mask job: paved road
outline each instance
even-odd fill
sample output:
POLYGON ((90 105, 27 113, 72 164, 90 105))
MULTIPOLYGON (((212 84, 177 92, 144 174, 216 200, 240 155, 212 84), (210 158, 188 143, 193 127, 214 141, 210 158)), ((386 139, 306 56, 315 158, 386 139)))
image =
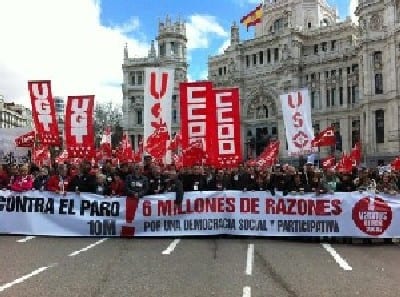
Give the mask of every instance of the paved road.
POLYGON ((0 239, 0 296, 21 297, 63 297, 72 296, 99 297, 107 296, 202 297, 216 296, 221 297, 245 296, 276 297, 316 297, 387 296, 400 297, 400 246, 396 244, 326 244, 296 240, 230 237, 218 238, 165 238, 139 239, 61 238, 13 236, 2 235, 0 239))

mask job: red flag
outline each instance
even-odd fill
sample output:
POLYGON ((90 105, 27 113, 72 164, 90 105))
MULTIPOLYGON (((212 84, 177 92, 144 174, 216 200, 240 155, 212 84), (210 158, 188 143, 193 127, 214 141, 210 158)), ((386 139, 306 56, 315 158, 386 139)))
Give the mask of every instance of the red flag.
POLYGON ((329 156, 323 159, 321 159, 321 166, 325 169, 329 169, 333 167, 334 167, 335 163, 335 157, 333 156, 329 156))
POLYGON ((67 150, 63 150, 60 154, 60 155, 55 158, 55 162, 58 163, 62 163, 68 160, 68 152, 67 150))
POLYGON ((28 81, 28 88, 30 93, 32 109, 32 116, 38 136, 41 142, 46 145, 59 145, 60 143, 58 125, 56 117, 55 103, 52 95, 51 86, 51 80, 44 80, 42 81, 28 81))
POLYGON ((178 150, 181 145, 181 138, 180 134, 176 133, 174 137, 170 142, 170 144, 168 148, 168 150, 174 151, 178 150))
POLYGON ((188 146, 182 153, 183 159, 182 157, 183 165, 185 166, 202 165, 205 158, 206 158, 206 154, 204 150, 203 141, 200 139, 198 139, 189 144, 189 148, 188 146))
POLYGON ((15 140, 16 147, 33 147, 35 142, 35 131, 31 131, 18 137, 15 140))
POLYGON ((391 164, 391 169, 397 171, 399 171, 400 169, 400 157, 396 157, 391 163, 390 166, 391 164))
POLYGON ((361 146, 359 142, 357 142, 354 146, 351 151, 351 156, 354 162, 357 167, 360 163, 361 161, 361 146))
POLYGON ((128 136, 127 133, 124 133, 122 139, 120 146, 117 153, 117 158, 121 161, 125 162, 126 161, 133 161, 134 159, 134 153, 132 147, 132 145, 128 136))
POLYGON ((336 139, 334 131, 334 127, 327 127, 326 129, 322 131, 313 139, 311 143, 313 147, 333 146, 336 142, 336 139))
POLYGON ((41 146, 34 147, 32 157, 34 163, 38 165, 42 165, 46 162, 49 163, 50 161, 50 152, 47 146, 45 146, 39 145, 41 146))
POLYGON ((278 159, 280 143, 279 141, 274 141, 269 144, 260 155, 257 160, 256 162, 259 166, 263 166, 270 167, 274 164, 275 164, 277 159, 278 159))
POLYGON ((93 109, 94 111, 94 95, 90 95, 86 96, 68 96, 67 106, 66 107, 65 130, 66 143, 69 156, 73 158, 91 158, 95 157, 94 128, 93 109))
POLYGON ((100 145, 100 149, 102 153, 102 157, 110 158, 112 155, 111 136, 111 127, 107 127, 104 132, 102 138, 100 145))
POLYGON ((345 173, 350 173, 352 172, 353 164, 352 157, 349 155, 343 154, 342 158, 339 161, 336 165, 336 169, 338 172, 345 173))

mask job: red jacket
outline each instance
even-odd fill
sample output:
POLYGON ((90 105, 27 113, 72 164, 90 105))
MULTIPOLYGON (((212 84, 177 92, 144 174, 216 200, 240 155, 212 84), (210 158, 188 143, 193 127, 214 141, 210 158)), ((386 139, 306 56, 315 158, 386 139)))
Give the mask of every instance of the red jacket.
MULTIPOLYGON (((63 190, 61 182, 60 175, 52 175, 49 179, 47 183, 47 190, 52 192, 61 191, 63 190)), ((64 187, 64 191, 67 191, 69 182, 70 182, 70 176, 69 178, 68 176, 63 178, 64 187)))
POLYGON ((17 191, 19 192, 32 190, 34 178, 30 175, 28 175, 23 177, 21 176, 17 176, 14 181, 11 185, 11 190, 13 191, 17 191))
POLYGON ((114 195, 123 196, 125 193, 125 184, 123 180, 121 179, 117 181, 113 181, 110 186, 111 188, 111 194, 114 195))

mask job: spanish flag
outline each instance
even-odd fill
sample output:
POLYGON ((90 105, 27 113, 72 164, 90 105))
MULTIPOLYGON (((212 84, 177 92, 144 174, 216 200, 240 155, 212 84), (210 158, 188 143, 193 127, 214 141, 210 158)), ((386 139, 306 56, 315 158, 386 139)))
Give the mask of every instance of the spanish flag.
POLYGON ((260 4, 253 10, 246 15, 241 18, 240 23, 244 24, 246 27, 247 29, 247 31, 250 26, 255 26, 256 24, 261 22, 263 12, 262 5, 263 4, 260 4))

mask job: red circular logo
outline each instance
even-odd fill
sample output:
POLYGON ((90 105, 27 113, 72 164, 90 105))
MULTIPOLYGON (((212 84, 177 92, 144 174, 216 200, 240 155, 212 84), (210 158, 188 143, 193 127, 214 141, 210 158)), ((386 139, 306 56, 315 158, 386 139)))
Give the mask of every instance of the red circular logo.
POLYGON ((354 206, 352 212, 352 218, 357 227, 363 232, 371 236, 376 236, 381 235, 387 230, 391 223, 392 219, 392 211, 390 207, 382 198, 378 197, 373 198, 366 197, 359 200, 354 206))

